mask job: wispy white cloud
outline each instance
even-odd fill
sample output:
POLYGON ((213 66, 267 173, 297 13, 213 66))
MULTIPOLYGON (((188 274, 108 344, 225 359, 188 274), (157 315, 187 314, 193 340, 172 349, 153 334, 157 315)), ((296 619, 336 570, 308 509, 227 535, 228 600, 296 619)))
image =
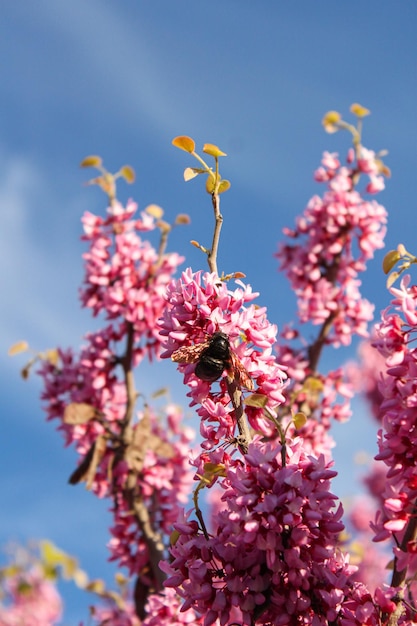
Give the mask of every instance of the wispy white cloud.
MULTIPOLYGON (((256 54, 260 36, 275 41, 267 13, 260 12, 254 7, 243 10, 244 27, 241 34, 237 28, 230 39, 231 53, 225 56, 224 45, 215 44, 209 29, 203 28, 199 11, 191 8, 179 30, 176 13, 166 6, 160 21, 153 20, 146 10, 135 9, 131 12, 120 9, 120 5, 92 0, 88 3, 78 0, 68 3, 55 3, 45 0, 37 4, 36 23, 31 25, 35 36, 44 37, 44 44, 33 50, 33 64, 37 71, 36 97, 46 107, 66 107, 91 119, 97 116, 108 120, 110 133, 120 123, 129 130, 133 141, 148 132, 156 144, 161 140, 166 151, 168 141, 177 134, 187 133, 202 141, 225 142, 224 148, 233 150, 234 157, 228 166, 232 170, 234 180, 241 179, 245 185, 263 190, 269 185, 275 189, 277 185, 265 175, 266 171, 277 172, 287 153, 285 136, 288 132, 288 124, 283 124, 278 138, 271 137, 271 127, 288 112, 288 94, 299 93, 302 80, 304 97, 308 97, 310 109, 320 90, 320 83, 307 89, 304 77, 294 75, 291 68, 272 46, 270 54, 275 54, 275 76, 271 76, 271 65, 260 60, 256 54), (56 56, 48 52, 54 42, 58 42, 56 56), (251 23, 251 36, 244 35, 251 23), (252 159, 253 154, 262 155, 260 159, 252 159)), ((227 39, 229 25, 234 23, 234 15, 226 13, 217 27, 216 37, 227 39)), ((293 104, 290 116, 294 114, 294 106, 303 107, 301 98, 297 106, 293 104)), ((287 161, 287 169, 293 165, 287 161)))
POLYGON ((68 302, 69 291, 76 293, 75 283, 78 271, 71 263, 65 249, 60 254, 55 239, 57 235, 56 225, 60 218, 50 209, 55 205, 64 213, 70 211, 74 198, 69 198, 66 202, 52 197, 46 175, 31 159, 20 155, 10 155, 3 152, 0 156, 0 211, 2 222, 0 233, 0 286, 3 304, 0 310, 0 321, 2 329, 1 350, 3 355, 8 345, 21 338, 23 333, 29 334, 36 342, 61 336, 64 326, 69 337, 76 332, 78 320, 62 308, 62 303, 68 302), (36 231, 39 222, 45 218, 46 211, 50 216, 43 226, 43 233, 36 231), (55 260, 51 254, 51 250, 55 252, 55 260))
MULTIPOLYGON (((191 5, 182 13, 166 2, 160 12, 147 3, 118 3, 76 0, 66 3, 41 0, 33 13, 13 6, 12 10, 31 35, 22 45, 15 59, 14 77, 10 87, 21 100, 28 98, 47 110, 69 110, 72 115, 91 126, 98 117, 111 134, 120 129, 139 145, 144 134, 166 154, 169 140, 176 134, 188 133, 200 141, 220 142, 233 156, 226 166, 234 182, 258 195, 288 205, 296 196, 296 185, 288 182, 309 176, 320 155, 320 145, 330 146, 320 127, 321 116, 329 108, 347 108, 353 99, 364 97, 368 106, 378 105, 379 115, 394 137, 403 137, 399 127, 412 99, 405 97, 396 88, 408 70, 399 48, 396 70, 386 77, 385 84, 368 80, 375 67, 373 37, 367 30, 372 11, 362 16, 361 23, 347 18, 341 31, 338 11, 317 12, 312 10, 301 16, 299 11, 230 2, 212 26, 209 19, 203 22, 201 6, 191 5), (347 43, 355 38, 362 41, 356 63, 354 52, 347 43), (399 115, 392 113, 393 98, 399 115), (330 54, 337 47, 338 55, 330 54)), ((379 53, 381 67, 392 58, 391 50, 382 47, 379 53)), ((409 141, 403 148, 403 154, 412 149, 409 141)), ((381 26, 386 26, 387 17, 380 16, 381 26)))
MULTIPOLYGON (((133 22, 129 19, 129 13, 120 9, 117 4, 105 3, 95 0, 86 3, 81 0, 75 0, 70 3, 56 3, 44 0, 37 5, 37 24, 34 32, 43 32, 46 39, 53 39, 57 44, 60 57, 68 49, 71 62, 71 74, 59 73, 59 63, 56 57, 47 54, 41 45, 34 51, 39 57, 34 63, 41 68, 37 93, 47 103, 50 98, 61 100, 61 104, 78 108, 83 107, 86 114, 105 116, 110 113, 114 119, 120 116, 135 135, 135 125, 152 126, 152 132, 162 132, 169 117, 168 112, 172 103, 164 98, 164 72, 157 50, 164 42, 152 41, 152 33, 147 33, 140 20, 133 22), (79 88, 73 91, 64 87, 73 84, 79 88), (84 97, 79 91, 85 86, 84 97), (57 81, 48 80, 52 74, 57 81), (94 100, 89 96, 94 92, 94 100)), ((177 99, 174 91, 172 98, 177 99)))

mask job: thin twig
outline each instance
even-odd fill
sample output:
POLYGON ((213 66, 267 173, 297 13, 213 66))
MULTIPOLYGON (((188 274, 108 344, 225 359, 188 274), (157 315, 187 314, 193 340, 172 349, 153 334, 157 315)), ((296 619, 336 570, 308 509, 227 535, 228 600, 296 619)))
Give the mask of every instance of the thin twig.
MULTIPOLYGON (((328 335, 338 312, 336 311, 332 311, 324 322, 314 343, 309 346, 308 349, 309 369, 314 373, 318 365, 319 360, 328 335)), ((335 258, 332 264, 327 268, 323 277, 333 285, 335 285, 337 280, 337 272, 338 272, 341 260, 342 252, 340 252, 335 258)))
POLYGON ((223 221, 223 217, 220 212, 220 199, 218 193, 212 193, 212 203, 214 211, 215 225, 211 249, 208 253, 208 261, 209 267, 211 272, 218 274, 217 265, 217 256, 221 230, 223 221))
MULTIPOLYGON (((227 384, 228 392, 232 402, 237 425, 242 442, 239 446, 243 454, 247 454, 248 446, 251 441, 251 434, 246 419, 243 406, 243 397, 242 392, 235 380, 231 381, 227 380, 227 384)), ((208 253, 208 262, 210 270, 218 275, 217 262, 217 257, 223 218, 220 211, 220 201, 219 194, 215 192, 212 195, 212 203, 214 211, 215 224, 211 249, 208 253)))
POLYGON ((334 320, 336 316, 336 312, 332 312, 323 324, 318 335, 316 340, 308 348, 309 369, 313 372, 315 372, 321 355, 322 350, 325 344, 326 339, 331 329, 334 320))
MULTIPOLYGON (((141 497, 136 488, 137 482, 137 473, 131 472, 132 486, 128 484, 127 497, 134 512, 138 526, 141 530, 148 550, 150 566, 156 590, 161 590, 165 575, 159 567, 159 563, 163 557, 164 547, 160 534, 155 531, 153 527, 149 512, 145 506, 141 497)), ((120 360, 124 374, 127 399, 125 415, 122 424, 122 430, 121 435, 124 445, 122 449, 124 451, 131 442, 132 434, 131 424, 133 420, 135 403, 138 395, 135 388, 133 369, 134 337, 134 326, 130 321, 127 325, 127 340, 125 353, 120 360)), ((139 606, 140 602, 137 602, 136 611, 139 617, 143 616, 144 606, 139 606)), ((138 598, 144 596, 143 603, 147 600, 148 590, 142 594, 138 594, 138 598)), ((139 585, 140 576, 139 574, 136 587, 139 585)))
POLYGON ((158 249, 158 256, 156 262, 151 269, 148 281, 149 281, 154 277, 156 273, 160 268, 164 259, 164 256, 167 245, 169 232, 170 232, 170 227, 161 227, 161 236, 158 249))
POLYGON ((234 414, 241 439, 239 445, 239 447, 244 455, 248 452, 248 446, 252 439, 244 411, 243 400, 243 395, 239 385, 234 381, 227 380, 227 385, 228 393, 231 399, 234 409, 234 414))
POLYGON ((122 425, 122 436, 133 420, 134 410, 137 397, 137 393, 135 389, 134 376, 132 367, 134 342, 134 327, 131 322, 127 322, 127 334, 125 354, 121 357, 120 362, 122 366, 124 374, 127 400, 126 410, 122 425))
POLYGON ((136 518, 142 530, 149 553, 149 558, 157 592, 162 589, 165 578, 165 575, 159 567, 159 563, 163 557, 164 547, 160 533, 154 531, 150 517, 149 512, 141 499, 135 496, 132 503, 136 518))
MULTIPOLYGON (((399 548, 403 552, 407 552, 407 547, 410 542, 414 543, 417 536, 417 506, 414 506, 411 516, 407 524, 407 526, 399 548)), ((400 571, 397 570, 398 559, 395 556, 394 562, 394 566, 391 583, 391 587, 400 587, 405 583, 407 572, 407 567, 400 571)))

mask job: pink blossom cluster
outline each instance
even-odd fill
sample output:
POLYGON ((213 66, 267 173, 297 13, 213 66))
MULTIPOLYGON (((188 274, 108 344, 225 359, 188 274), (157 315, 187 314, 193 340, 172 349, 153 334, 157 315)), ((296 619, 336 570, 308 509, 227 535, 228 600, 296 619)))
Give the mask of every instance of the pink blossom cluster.
POLYGON ((317 459, 306 455, 299 440, 286 446, 287 464, 282 466, 282 447, 255 439, 244 459, 235 461, 229 465, 223 484, 223 507, 217 515, 217 531, 206 537, 199 529, 197 522, 186 519, 174 526, 181 535, 171 549, 172 560, 163 566, 168 574, 166 586, 175 588, 184 599, 183 610, 193 608, 204 617, 204 626, 218 623, 223 626, 233 623, 249 626, 253 624, 296 625, 303 624, 328 625, 337 623, 347 625, 379 625, 379 616, 371 595, 362 584, 354 582, 352 576, 355 570, 341 554, 338 536, 343 529, 341 507, 329 490, 330 481, 336 474, 322 456, 317 459))
MULTIPOLYGON (((99 436, 105 433, 105 422, 117 435, 120 431, 120 426, 125 414, 127 397, 125 385, 117 370, 117 359, 114 350, 123 333, 119 332, 112 325, 93 333, 87 334, 85 344, 77 355, 70 349, 59 349, 59 364, 44 359, 38 372, 43 380, 43 389, 41 397, 48 420, 59 419, 59 430, 64 434, 66 445, 75 444, 78 453, 84 456, 99 436), (103 418, 90 420, 83 424, 70 425, 63 421, 65 409, 72 402, 91 404, 103 418)), ((97 478, 94 488, 97 494, 106 495, 107 478, 104 485, 100 485, 97 478)))
MULTIPOLYGON (((295 345, 295 341, 299 339, 299 331, 292 329, 284 328, 278 340, 277 351, 277 358, 287 372, 290 382, 283 392, 287 402, 281 408, 280 413, 284 426, 288 421, 288 409, 291 408, 291 415, 301 412, 307 417, 306 424, 296 432, 303 440, 305 450, 310 452, 316 456, 323 454, 327 459, 331 459, 334 441, 329 432, 334 420, 341 422, 347 421, 351 415, 350 401, 354 391, 347 380, 343 368, 338 368, 325 374, 311 372, 308 353, 304 346, 298 349, 295 345)), ((294 427, 290 427, 287 434, 294 434, 294 427)))
POLYGON ((141 626, 183 626, 185 625, 196 626, 203 623, 202 618, 197 615, 193 609, 183 611, 181 607, 182 600, 172 588, 165 588, 160 594, 150 594, 146 608, 147 615, 141 626))
MULTIPOLYGON (((60 367, 44 360, 40 373, 44 380, 42 396, 48 419, 59 419, 59 429, 64 432, 67 444, 75 444, 82 461, 100 436, 106 436, 106 447, 96 468, 91 486, 92 491, 100 497, 113 497, 112 509, 114 520, 110 530, 112 537, 109 543, 111 559, 128 568, 131 575, 140 572, 149 561, 149 551, 141 530, 136 521, 131 502, 125 498, 125 491, 131 469, 121 446, 122 427, 126 409, 126 389, 123 381, 118 379, 115 372, 115 359, 109 343, 113 338, 112 327, 88 336, 89 342, 77 359, 70 350, 60 352, 60 367), (72 403, 88 403, 96 409, 99 417, 80 424, 68 424, 64 422, 65 407, 72 403)), ((135 487, 146 507, 154 512, 155 531, 169 536, 172 524, 177 518, 179 506, 184 504, 189 494, 191 478, 189 467, 190 442, 195 436, 191 430, 181 426, 182 413, 176 405, 167 405, 163 422, 149 407, 145 413, 150 422, 149 432, 139 436, 145 448, 138 451, 143 457, 143 463, 138 474, 135 487)), ((137 419, 131 427, 132 441, 144 417, 144 412, 138 412, 137 419)))
MULTIPOLYGON (((126 602, 123 603, 123 607, 118 606, 116 603, 109 603, 106 604, 92 607, 93 626, 142 626, 143 622, 140 621, 135 612, 134 605, 126 602)), ((84 625, 86 626, 90 626, 90 622, 84 625)))
POLYGON ((190 487, 189 456, 190 442, 194 435, 181 426, 182 414, 177 407, 169 406, 162 420, 149 408, 137 415, 127 415, 127 408, 132 400, 127 391, 127 376, 145 355, 151 357, 160 353, 161 339, 156 323, 166 305, 164 295, 167 284, 182 258, 175 254, 159 255, 149 243, 141 239, 137 232, 155 230, 155 219, 146 213, 135 219, 136 205, 130 201, 125 209, 116 201, 109 209, 106 219, 87 213, 83 218, 85 238, 91 246, 84 256, 86 263, 86 276, 81 298, 84 305, 90 307, 95 315, 103 311, 110 322, 105 328, 86 335, 85 344, 77 355, 71 350, 58 350, 58 361, 43 359, 39 372, 44 382, 42 398, 48 419, 57 419, 67 445, 74 444, 80 456, 80 468, 71 476, 71 482, 85 479, 88 472, 89 487, 98 497, 111 497, 114 519, 109 546, 112 558, 128 568, 132 575, 145 570, 150 558, 148 545, 132 508, 135 497, 148 512, 153 531, 167 540, 180 505, 186 501, 190 487), (66 418, 66 408, 78 405, 91 407, 95 413, 87 419, 72 421, 66 418), (150 424, 144 433, 145 412, 150 424))
POLYGON ((0 599, 0 626, 54 626, 62 618, 62 600, 54 584, 46 578, 42 569, 34 565, 29 571, 18 571, 15 575, 7 577, 2 586, 5 597, 0 599))
MULTIPOLYGON (((215 273, 184 271, 178 280, 171 278, 183 259, 178 254, 160 254, 138 234, 155 230, 157 223, 149 213, 136 217, 137 205, 114 202, 105 219, 87 212, 84 216, 85 278, 80 301, 96 315, 103 314, 109 325, 88 335, 79 355, 60 349, 58 362, 44 361, 39 371, 44 381, 43 401, 49 419, 56 419, 68 445, 74 443, 83 463, 100 440, 104 445, 89 480, 95 495, 112 498, 111 557, 148 589, 158 588, 149 533, 144 532, 139 508, 164 548, 173 528, 171 558, 160 565, 168 577, 164 591, 147 596, 146 617, 140 621, 132 605, 100 607, 93 616, 99 623, 119 626, 208 625, 380 626, 381 611, 387 615, 394 611, 393 590, 372 584, 372 594, 342 551, 342 508, 329 488, 335 473, 329 460, 332 441, 328 433, 332 419, 343 421, 349 417, 352 389, 338 369, 326 375, 316 374, 308 348, 300 351, 276 343, 277 328, 267 318, 266 309, 253 303, 258 294, 240 280, 233 289, 215 273), (190 493, 190 447, 193 434, 181 426, 182 414, 178 407, 168 406, 163 420, 148 407, 128 419, 127 367, 132 368, 146 357, 174 357, 180 350, 182 357, 178 361, 191 403, 201 418, 202 452, 191 461, 203 486, 212 487, 216 481, 223 495, 216 503, 210 534, 198 514, 198 523, 188 515, 177 521, 190 493), (225 333, 233 356, 213 383, 195 374, 202 350, 217 332, 225 333), (239 401, 253 391, 252 401, 239 405, 257 434, 242 458, 228 444, 236 443, 239 401), (277 423, 281 436, 295 411, 304 411, 309 418, 294 440, 295 428, 286 431, 287 443, 278 445, 277 423), (95 411, 94 417, 74 423, 64 417, 70 404, 90 405, 95 411), (307 387, 309 377, 320 385, 307 387), (246 387, 239 371, 251 382, 246 387)), ((348 345, 354 333, 365 337, 374 308, 360 296, 358 275, 384 242, 386 211, 378 202, 365 200, 355 188, 360 176, 368 176, 367 193, 376 193, 384 188, 375 153, 360 147, 356 155, 351 149, 343 167, 336 154, 326 153, 314 179, 328 185, 323 197, 314 196, 294 229, 284 231, 295 243, 282 246, 277 255, 297 295, 301 322, 321 325, 324 344, 348 345)), ((411 323, 417 324, 415 292, 403 284, 393 305, 403 310, 408 327, 387 312, 376 340, 389 365, 383 408, 385 435, 380 435, 380 457, 389 467, 382 512, 375 525, 379 540, 394 534, 399 542, 395 553, 399 566, 410 565, 417 571, 417 545, 400 546, 406 527, 415 513, 417 479, 412 462, 415 365, 408 344, 411 323)))
MULTIPOLYGON (((178 348, 194 347, 207 341, 216 332, 220 331, 228 336, 230 348, 238 358, 254 384, 255 392, 265 396, 268 408, 274 410, 284 399, 282 392, 286 375, 277 362, 273 352, 277 329, 266 317, 266 309, 250 304, 257 296, 248 285, 236 280, 238 287, 233 291, 215 274, 195 272, 188 268, 178 280, 172 280, 167 289, 165 309, 160 324, 160 334, 166 338, 162 358, 170 358, 178 348)), ((184 376, 184 383, 190 387, 191 406, 200 405, 197 411, 201 418, 201 433, 205 441, 202 446, 209 450, 217 444, 234 436, 236 423, 233 406, 227 390, 226 373, 216 386, 195 376, 195 361, 178 365, 184 376)), ((268 434, 274 431, 265 418, 263 409, 249 406, 245 408, 250 424, 268 434)))
POLYGON ((351 540, 347 542, 347 549, 349 553, 351 563, 357 565, 357 570, 353 575, 354 580, 364 583, 371 592, 384 585, 388 582, 390 572, 389 565, 391 557, 389 550, 382 549, 382 544, 378 544, 372 543, 373 532, 370 526, 370 520, 375 516, 376 504, 375 500, 369 495, 362 495, 354 498, 350 505, 350 510, 348 516, 347 528, 350 533, 351 540))
MULTIPOLYGON (((383 244, 387 216, 384 208, 374 200, 365 200, 353 186, 359 174, 374 176, 378 166, 374 152, 362 148, 361 157, 354 168, 352 163, 353 153, 349 152, 347 166, 342 166, 336 154, 324 153, 321 167, 316 171, 315 178, 318 182, 327 182, 327 190, 322 197, 313 196, 302 215, 297 219, 295 229, 284 229, 284 233, 295 242, 282 244, 276 256, 280 259, 280 269, 286 273, 298 299, 298 309, 301 322, 323 325, 332 322, 325 341, 335 346, 349 345, 354 334, 366 336, 368 322, 372 319, 373 306, 360 295, 358 274, 364 270, 366 263, 383 244)), ((377 189, 367 186, 368 193, 377 189)))
MULTIPOLYGON (((346 161, 351 171, 351 176, 357 178, 361 175, 367 175, 369 180, 365 187, 365 192, 369 194, 376 194, 385 188, 384 176, 380 173, 383 171, 380 160, 375 152, 361 145, 357 148, 356 161, 356 167, 352 169, 355 159, 355 151, 352 147, 348 151, 346 161)), ((315 180, 319 182, 328 182, 338 176, 338 171, 341 165, 337 153, 330 153, 326 151, 323 155, 322 166, 317 169, 314 176, 315 180)), ((345 172, 341 175, 344 176, 345 172)))
POLYGON ((106 601, 106 604, 93 607, 93 614, 94 625, 101 626, 185 626, 183 625, 196 626, 202 623, 202 618, 197 616, 194 610, 190 609, 185 611, 181 611, 181 599, 172 588, 164 588, 160 593, 151 594, 148 599, 146 607, 146 617, 141 621, 137 616, 133 604, 127 601, 120 605, 111 600, 106 601))
POLYGON ((416 455, 417 445, 417 351, 413 343, 417 329, 417 286, 410 284, 410 276, 405 276, 399 288, 390 288, 394 297, 390 307, 383 312, 382 321, 376 325, 376 338, 373 342, 385 359, 386 369, 380 388, 383 398, 381 409, 382 415, 382 428, 378 435, 379 452, 375 459, 383 462, 387 467, 386 481, 382 495, 383 505, 375 523, 376 540, 383 540, 394 536, 396 545, 394 552, 396 560, 396 569, 400 572, 407 568, 409 572, 417 572, 417 544, 414 533, 409 531, 416 523, 417 481, 416 455))
MULTIPOLYGON (((189 460, 191 442, 194 438, 194 430, 180 427, 183 420, 182 411, 176 405, 169 405, 166 409, 166 421, 161 423, 156 414, 150 413, 152 421, 152 432, 144 454, 143 467, 137 479, 136 488, 142 504, 148 513, 154 532, 159 533, 165 544, 171 533, 173 525, 179 517, 180 509, 188 500, 192 484, 192 477, 189 460)), ((127 463, 120 463, 116 472, 115 480, 116 492, 112 509, 114 520, 110 529, 111 537, 108 546, 111 555, 110 559, 118 562, 120 566, 126 567, 131 575, 145 572, 150 557, 148 545, 132 509, 132 502, 125 497, 124 488, 129 470, 127 463)), ((139 424, 143 415, 139 414, 139 424)))
POLYGON ((89 250, 82 255, 85 261, 85 274, 84 285, 80 291, 81 299, 84 306, 92 309, 94 315, 103 312, 109 320, 124 320, 133 324, 135 335, 135 354, 137 361, 146 353, 151 357, 160 353, 160 339, 156 323, 163 311, 165 304, 164 297, 166 286, 184 259, 176 253, 165 254, 160 258, 158 253, 148 241, 141 238, 138 233, 153 231, 157 225, 154 217, 144 212, 139 219, 134 217, 138 206, 130 200, 125 208, 118 201, 108 208, 108 216, 105 218, 86 212, 82 218, 84 229, 83 239, 89 243, 89 250))

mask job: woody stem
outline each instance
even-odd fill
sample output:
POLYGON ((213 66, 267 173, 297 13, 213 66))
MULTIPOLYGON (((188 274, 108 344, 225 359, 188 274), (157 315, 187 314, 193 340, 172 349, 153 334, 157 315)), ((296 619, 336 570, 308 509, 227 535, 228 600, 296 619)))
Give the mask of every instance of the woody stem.
MULTIPOLYGON (((155 588, 160 591, 165 576, 159 567, 159 563, 163 556, 164 547, 160 534, 153 529, 153 522, 141 496, 137 491, 137 477, 134 475, 134 484, 128 488, 127 497, 130 505, 134 512, 137 524, 141 531, 149 553, 149 564, 152 574, 155 588)), ((120 360, 124 373, 127 401, 125 414, 122 426, 122 438, 126 446, 130 445, 131 431, 130 426, 133 420, 135 403, 137 398, 137 393, 135 387, 133 370, 134 328, 133 323, 127 323, 127 340, 125 353, 120 360)), ((135 608, 138 616, 144 616, 144 607, 147 600, 148 590, 142 589, 135 599, 135 608)), ((139 574, 135 589, 141 587, 141 577, 139 574)))
POLYGON ((239 446, 244 454, 246 454, 248 450, 248 446, 252 439, 251 434, 246 419, 243 406, 243 395, 241 390, 236 381, 228 381, 227 382, 228 393, 231 399, 234 409, 234 413, 236 420, 239 433, 243 441, 239 446))
POLYGON ((212 202, 214 213, 215 221, 215 225, 211 249, 208 253, 208 261, 209 267, 211 272, 218 274, 217 263, 217 256, 221 229, 223 221, 223 217, 220 212, 220 199, 218 193, 212 192, 212 202))
MULTIPOLYGON (((417 503, 413 509, 412 514, 409 519, 399 548, 401 552, 407 552, 407 545, 415 542, 417 535, 417 503)), ((397 570, 398 562, 397 556, 395 557, 391 585, 393 587, 399 587, 405 583, 407 572, 407 567, 400 571, 397 570)))

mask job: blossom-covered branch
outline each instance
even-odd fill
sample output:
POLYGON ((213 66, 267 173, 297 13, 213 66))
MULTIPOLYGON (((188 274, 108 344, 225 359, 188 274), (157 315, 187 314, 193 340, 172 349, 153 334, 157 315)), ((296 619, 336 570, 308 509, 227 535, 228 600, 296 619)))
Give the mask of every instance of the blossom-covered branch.
POLYGON ((103 327, 86 335, 80 351, 59 349, 38 357, 44 386, 42 397, 48 419, 56 419, 67 443, 75 446, 81 460, 69 479, 73 485, 81 481, 97 496, 109 498, 112 516, 110 558, 126 569, 132 582, 130 594, 101 593, 102 603, 91 616, 98 625, 155 626, 186 623, 221 626, 379 626, 387 621, 408 624, 414 617, 411 578, 417 568, 414 556, 417 529, 412 412, 414 387, 411 335, 417 322, 415 292, 404 280, 393 305, 406 317, 405 325, 397 313, 386 313, 375 340, 390 366, 384 379, 383 426, 379 457, 389 466, 381 510, 375 524, 378 539, 394 536, 396 543, 392 588, 372 583, 372 589, 346 553, 342 506, 330 489, 333 476, 329 430, 332 421, 348 419, 353 388, 341 367, 326 374, 319 370, 323 349, 349 345, 354 335, 366 337, 374 308, 360 293, 360 274, 384 241, 386 209, 364 195, 378 193, 388 172, 379 155, 361 145, 362 120, 368 110, 354 104, 355 128, 332 111, 323 120, 327 130, 350 130, 354 141, 343 165, 337 154, 326 152, 314 179, 327 185, 323 195, 313 197, 276 254, 296 296, 301 328, 318 331, 308 341, 290 324, 279 333, 256 294, 239 273, 226 274, 218 270, 217 261, 222 221, 219 197, 231 184, 220 176, 219 159, 226 156, 216 145, 204 144, 203 153, 215 159, 213 168, 196 152, 193 139, 180 135, 172 143, 196 158, 200 166, 185 168, 185 180, 204 174, 215 218, 210 248, 193 242, 207 257, 209 272, 189 268, 174 277, 183 257, 165 251, 171 226, 162 220, 161 210, 154 206, 138 216, 135 202, 122 205, 116 198, 115 178, 132 179, 132 171, 126 166, 112 176, 94 156, 82 163, 99 169, 101 175, 92 181, 106 191, 109 201, 106 217, 84 214, 85 278, 80 291, 81 304, 106 320, 103 327), (182 373, 191 407, 199 417, 201 444, 196 450, 193 433, 183 425, 183 411, 171 403, 161 413, 150 405, 135 377, 136 368, 144 359, 155 360, 169 357, 182 373), (154 247, 146 238, 159 231, 159 246, 154 247), (208 491, 212 515, 201 498, 208 491), (194 493, 189 468, 194 467, 194 493))
POLYGON ((84 233, 83 238, 90 246, 83 256, 85 261, 85 278, 80 294, 82 304, 91 309, 95 316, 102 315, 106 318, 106 327, 85 336, 85 344, 78 355, 71 350, 57 349, 55 359, 42 359, 39 371, 44 383, 42 397, 48 419, 58 419, 67 444, 74 444, 81 460, 69 480, 73 484, 83 481, 97 496, 110 498, 113 521, 109 545, 111 559, 128 568, 129 575, 137 578, 134 596, 136 616, 145 618, 148 595, 161 590, 164 576, 158 562, 164 557, 172 525, 177 518, 179 507, 186 502, 189 490, 188 455, 193 432, 181 427, 182 412, 172 404, 166 407, 163 419, 146 402, 142 410, 138 412, 136 405, 139 394, 135 385, 134 371, 144 358, 158 358, 161 351, 161 340, 156 323, 165 306, 164 293, 171 276, 183 259, 178 254, 165 252, 168 225, 161 221, 155 207, 136 217, 137 205, 131 201, 124 207, 115 198, 115 190, 111 187, 110 204, 105 218, 87 212, 83 218, 84 233), (141 234, 161 230, 161 240, 158 252, 141 234))
MULTIPOLYGON (((316 338, 311 341, 304 339, 298 348, 301 332, 290 326, 281 333, 278 357, 287 368, 291 383, 285 393, 294 410, 294 403, 310 418, 300 433, 316 453, 323 452, 329 456, 333 444, 328 434, 332 418, 344 422, 350 415, 350 399, 354 393, 340 368, 325 375, 317 370, 324 346, 339 347, 349 345, 355 335, 365 338, 368 334, 368 325, 373 319, 373 306, 361 295, 359 274, 366 270, 366 264, 384 244, 387 216, 385 208, 374 200, 365 198, 358 187, 362 177, 367 177, 364 192, 372 195, 384 188, 383 174, 388 175, 389 171, 374 151, 366 149, 361 142, 361 119, 369 111, 354 104, 352 110, 358 118, 357 128, 342 121, 340 115, 330 111, 322 121, 327 130, 345 128, 352 133, 354 148, 350 148, 344 166, 336 153, 324 152, 321 167, 315 171, 315 181, 326 184, 327 188, 322 197, 315 195, 309 202, 303 214, 298 218, 294 229, 283 229, 290 242, 280 244, 277 256, 280 261, 280 270, 286 274, 297 297, 298 315, 302 325, 320 326, 316 338)), ((285 418, 285 407, 281 413, 285 418)))

